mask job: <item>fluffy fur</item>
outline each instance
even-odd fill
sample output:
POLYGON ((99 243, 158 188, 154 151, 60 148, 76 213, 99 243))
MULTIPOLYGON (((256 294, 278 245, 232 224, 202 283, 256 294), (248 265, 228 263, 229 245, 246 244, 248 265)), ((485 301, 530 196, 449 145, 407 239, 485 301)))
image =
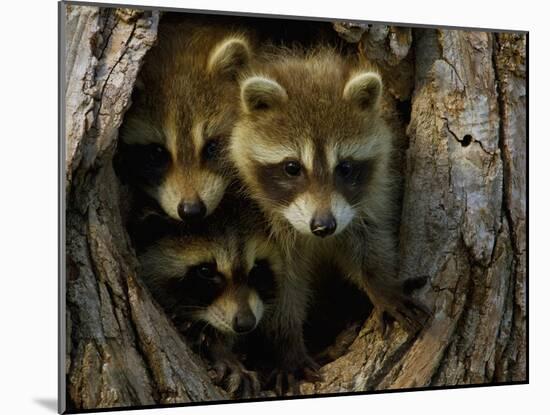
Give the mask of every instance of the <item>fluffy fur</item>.
POLYGON ((199 352, 204 352, 211 361, 216 374, 216 380, 224 385, 229 392, 240 397, 252 397, 259 392, 260 386, 256 375, 246 369, 233 350, 234 345, 242 341, 244 335, 262 325, 264 320, 270 318, 270 311, 277 295, 282 263, 276 246, 269 241, 266 225, 258 209, 245 201, 226 196, 219 210, 198 226, 189 226, 179 222, 175 223, 153 214, 142 218, 133 225, 131 233, 138 250, 138 257, 141 267, 140 276, 149 288, 153 295, 199 352))
POLYGON ((120 130, 121 140, 117 162, 117 169, 122 177, 135 184, 158 202, 166 214, 177 221, 210 215, 216 208, 233 177, 233 173, 226 159, 227 143, 238 112, 237 102, 239 93, 237 77, 249 64, 252 53, 254 36, 249 32, 232 29, 228 26, 204 19, 194 19, 177 23, 166 23, 160 26, 158 43, 147 55, 132 98, 133 103, 120 130), (185 203, 191 209, 182 209, 185 203))
POLYGON ((230 154, 249 195, 259 203, 269 220, 272 235, 285 254, 285 279, 272 327, 279 350, 281 376, 291 379, 311 372, 315 367, 304 346, 302 331, 313 268, 317 258, 330 258, 348 278, 369 296, 382 323, 382 313, 388 313, 407 329, 413 331, 418 329, 427 316, 425 307, 404 293, 400 282, 396 278, 398 263, 396 232, 395 176, 390 167, 393 145, 391 132, 381 117, 378 103, 382 89, 382 82, 379 75, 350 58, 344 58, 327 48, 308 53, 281 51, 258 62, 241 80, 241 115, 232 135, 230 154))

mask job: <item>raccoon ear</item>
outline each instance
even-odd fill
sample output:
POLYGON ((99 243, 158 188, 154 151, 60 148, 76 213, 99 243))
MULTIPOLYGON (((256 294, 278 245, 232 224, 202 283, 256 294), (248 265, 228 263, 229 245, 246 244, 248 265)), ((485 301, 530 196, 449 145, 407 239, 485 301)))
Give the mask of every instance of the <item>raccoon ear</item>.
POLYGON ((241 85, 241 99, 245 112, 252 112, 258 110, 263 110, 272 108, 285 102, 288 98, 286 91, 280 84, 273 80, 259 76, 254 76, 245 80, 241 85))
POLYGON ((380 76, 373 72, 365 72, 351 78, 344 87, 343 98, 350 101, 356 102, 362 110, 369 110, 376 107, 382 90, 382 82, 380 76))
POLYGON ((210 54, 207 65, 208 72, 216 74, 226 74, 234 76, 244 69, 249 64, 251 52, 247 41, 241 38, 228 38, 217 44, 210 54))

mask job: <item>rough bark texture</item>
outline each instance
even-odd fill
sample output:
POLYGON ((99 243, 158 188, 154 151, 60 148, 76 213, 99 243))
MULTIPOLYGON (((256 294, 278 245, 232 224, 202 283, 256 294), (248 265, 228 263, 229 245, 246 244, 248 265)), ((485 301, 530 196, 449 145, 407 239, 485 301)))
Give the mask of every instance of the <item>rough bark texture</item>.
MULTIPOLYGON (((307 394, 526 380, 526 44, 525 35, 426 29, 411 29, 377 25, 334 24, 336 32, 349 42, 357 43, 358 52, 378 67, 386 82, 384 105, 397 134, 402 136, 404 188, 401 230, 402 276, 429 276, 429 283, 418 295, 434 307, 434 319, 418 336, 410 337, 395 324, 384 338, 375 330, 376 324, 369 318, 345 354, 322 368, 323 382, 301 384, 301 392, 307 394)), ((144 55, 155 42, 160 16, 155 12, 68 6, 66 17, 66 136, 67 344, 66 371, 69 408, 78 409, 228 399, 224 392, 212 384, 200 359, 194 355, 135 275, 136 260, 122 223, 119 189, 111 163, 116 146, 117 130, 130 103, 131 92, 144 55)))
POLYGON ((121 220, 118 185, 111 162, 116 145, 117 131, 129 102, 131 92, 143 57, 155 41, 159 16, 157 12, 139 12, 128 10, 100 10, 94 7, 76 7, 67 11, 66 144, 67 293, 67 327, 68 339, 66 363, 69 408, 78 409, 226 399, 226 394, 212 384, 201 361, 192 353, 164 314, 152 300, 148 292, 135 277, 136 261, 121 220))
MULTIPOLYGON (((420 295, 433 305, 435 315, 431 324, 415 338, 410 338, 396 326, 384 339, 375 330, 374 321, 368 321, 346 355, 325 366, 322 371, 325 377, 323 382, 302 385, 303 393, 320 393, 450 385, 491 383, 526 380, 526 210, 526 86, 525 81, 526 35, 498 34, 449 30, 414 30, 413 52, 401 52, 411 48, 412 37, 406 34, 401 35, 402 46, 391 46, 401 29, 378 27, 363 34, 360 46, 366 58, 377 64, 385 79, 390 79, 414 53, 414 88, 404 169, 404 193, 400 241, 402 277, 427 275, 430 282, 420 295)), ((407 82, 400 81, 388 87, 386 102, 391 108, 392 100, 407 100, 407 82)))

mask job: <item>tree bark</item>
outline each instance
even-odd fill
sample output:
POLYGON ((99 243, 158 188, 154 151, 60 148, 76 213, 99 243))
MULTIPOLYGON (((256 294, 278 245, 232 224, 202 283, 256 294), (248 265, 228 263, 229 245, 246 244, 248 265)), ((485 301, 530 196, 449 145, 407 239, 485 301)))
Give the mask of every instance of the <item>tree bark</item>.
MULTIPOLYGON (((430 284, 419 294, 434 308, 434 317, 429 326, 413 339, 396 326, 385 339, 375 331, 375 321, 367 321, 348 353, 322 369, 325 378, 323 382, 302 385, 303 393, 321 393, 468 384, 526 381, 526 243, 525 234, 526 172, 526 90, 525 81, 526 37, 522 35, 450 30, 414 29, 414 88, 404 169, 404 191, 400 239, 402 277, 428 275, 430 284)), ((402 47, 395 46, 397 32, 404 29, 377 27, 366 32, 359 47, 366 57, 377 64, 385 79, 392 79, 392 71, 399 71, 410 58, 394 51, 408 49, 409 36, 401 36, 402 47), (375 45, 377 54, 370 53, 375 45)), ((387 89, 386 106, 397 105, 398 100, 407 100, 407 83, 401 81, 387 89)))
POLYGON ((67 7, 66 79, 66 191, 67 345, 66 368, 69 409, 84 409, 139 405, 147 405, 228 399, 224 392, 212 384, 200 359, 192 353, 160 308, 152 300, 148 292, 136 277, 136 259, 123 226, 118 183, 113 171, 112 160, 116 146, 117 130, 129 105, 131 92, 144 55, 156 39, 159 13, 120 9, 99 9, 95 7, 67 7))
MULTIPOLYGON (((386 82, 384 104, 389 119, 400 139, 404 188, 400 238, 402 276, 427 276, 429 284, 416 294, 433 307, 435 317, 418 336, 409 336, 395 324, 383 338, 372 319, 367 320, 356 339, 342 356, 322 368, 323 381, 300 385, 303 394, 378 390, 413 387, 526 381, 526 35, 435 29, 412 29, 378 25, 336 24, 335 29, 346 41, 357 42, 358 52, 377 66, 386 82)), ((112 166, 118 128, 130 103, 131 92, 145 53, 154 45, 160 17, 158 12, 76 6, 66 6, 65 144, 67 339, 65 366, 69 409, 84 409, 229 399, 226 393, 211 383, 205 368, 136 277, 137 262, 122 222, 123 200, 112 166)))

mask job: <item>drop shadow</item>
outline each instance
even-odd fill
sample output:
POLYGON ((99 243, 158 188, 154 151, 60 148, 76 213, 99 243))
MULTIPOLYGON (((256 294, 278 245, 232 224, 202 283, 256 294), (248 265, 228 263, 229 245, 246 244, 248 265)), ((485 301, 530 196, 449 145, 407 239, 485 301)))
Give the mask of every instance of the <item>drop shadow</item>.
POLYGON ((57 399, 53 398, 36 398, 35 397, 34 402, 43 407, 55 413, 57 413, 57 399))

